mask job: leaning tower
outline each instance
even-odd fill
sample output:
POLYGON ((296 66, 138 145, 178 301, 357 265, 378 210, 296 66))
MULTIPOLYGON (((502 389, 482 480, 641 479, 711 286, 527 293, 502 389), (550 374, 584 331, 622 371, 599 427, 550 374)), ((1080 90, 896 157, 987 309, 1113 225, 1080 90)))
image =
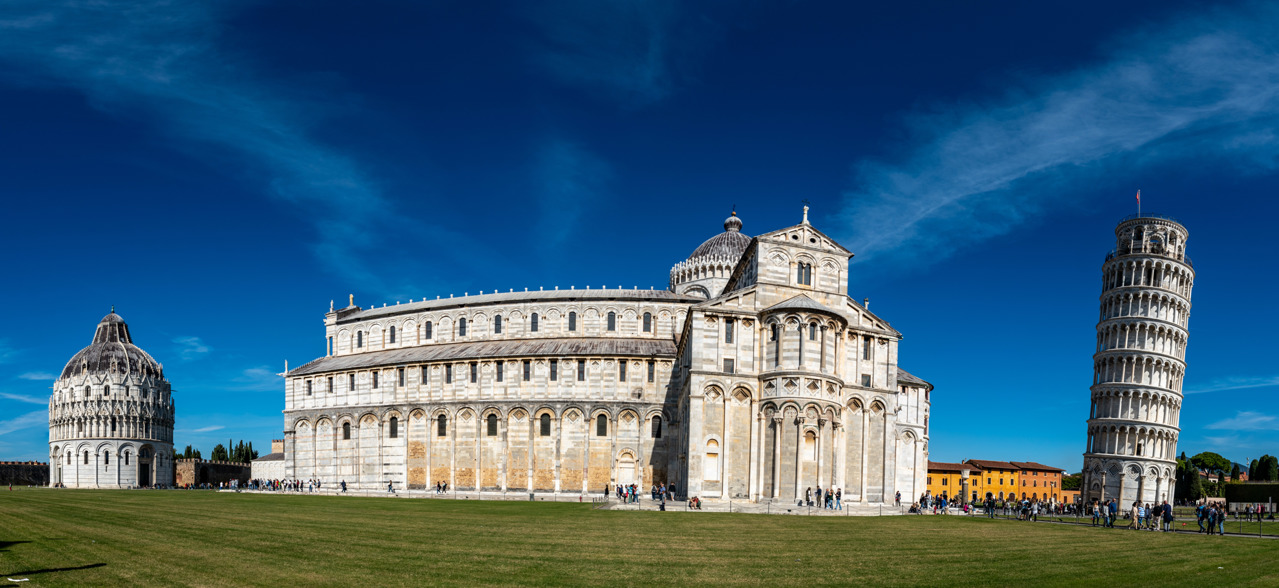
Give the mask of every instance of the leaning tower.
POLYGON ((1126 218, 1116 227, 1117 245, 1106 257, 1102 270, 1103 280, 1086 448, 1084 455, 1083 495, 1087 501, 1117 499, 1121 512, 1135 501, 1150 503, 1173 499, 1176 468, 1176 455, 1189 319, 1194 272, 1190 258, 1185 253, 1188 231, 1172 218, 1155 215, 1139 215, 1126 218))

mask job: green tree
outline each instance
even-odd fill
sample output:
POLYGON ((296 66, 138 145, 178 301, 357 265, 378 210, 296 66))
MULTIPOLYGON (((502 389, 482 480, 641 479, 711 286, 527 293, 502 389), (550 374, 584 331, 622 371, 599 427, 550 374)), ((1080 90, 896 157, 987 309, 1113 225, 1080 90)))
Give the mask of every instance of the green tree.
POLYGON ((1276 456, 1264 455, 1265 464, 1258 464, 1264 472, 1266 481, 1279 481, 1279 460, 1276 456))
POLYGON ((1241 471, 1238 463, 1232 465, 1230 476, 1230 481, 1235 482, 1240 481, 1241 471))
POLYGON ((1063 476, 1062 481, 1062 489, 1069 490, 1079 490, 1082 485, 1082 472, 1080 473, 1063 476))
POLYGON ((1202 452, 1189 459, 1194 466, 1205 471, 1210 474, 1215 473, 1222 475, 1229 471, 1231 466, 1231 462, 1219 454, 1211 452, 1202 452))
POLYGON ((1256 481, 1259 473, 1259 460, 1255 459, 1250 462, 1249 470, 1249 474, 1250 480, 1256 481))
POLYGON ((214 461, 226 461, 230 459, 226 448, 221 444, 217 444, 213 450, 210 459, 214 461))

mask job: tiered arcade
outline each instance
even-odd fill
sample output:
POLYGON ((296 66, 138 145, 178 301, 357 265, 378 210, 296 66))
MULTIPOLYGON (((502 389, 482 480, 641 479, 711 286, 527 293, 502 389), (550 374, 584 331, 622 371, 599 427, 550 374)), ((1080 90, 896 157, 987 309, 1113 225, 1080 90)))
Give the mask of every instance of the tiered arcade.
POLYGON ((84 488, 117 488, 167 486, 173 481, 172 441, 175 410, 169 383, 164 377, 162 366, 144 351, 133 344, 127 324, 112 310, 97 326, 92 343, 71 358, 54 384, 49 406, 50 442, 50 484, 84 488))
POLYGON ((1172 499, 1175 482, 1176 456, 1189 319, 1194 272, 1191 260, 1184 253, 1189 232, 1179 222, 1166 217, 1150 215, 1126 218, 1116 228, 1117 244, 1103 264, 1103 289, 1094 360, 1095 370, 1084 464, 1084 491, 1086 501, 1116 499, 1125 508, 1133 501, 1153 503, 1172 499))

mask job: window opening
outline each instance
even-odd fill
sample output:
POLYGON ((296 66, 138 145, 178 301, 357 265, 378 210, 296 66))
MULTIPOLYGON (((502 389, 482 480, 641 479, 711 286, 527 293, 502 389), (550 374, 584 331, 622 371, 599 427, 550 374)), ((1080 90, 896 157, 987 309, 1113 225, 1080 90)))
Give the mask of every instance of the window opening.
POLYGON ((498 435, 498 420, 496 414, 489 414, 487 418, 487 436, 493 437, 498 435))
POLYGON ((393 416, 389 422, 389 438, 398 438, 398 418, 393 416))
POLYGON ((542 414, 539 419, 540 436, 551 436, 551 418, 549 414, 542 414))
POLYGON ((447 436, 447 419, 446 415, 440 414, 437 419, 437 436, 442 437, 447 436))
POLYGON ((652 332, 652 314, 646 311, 643 315, 643 332, 652 332))
POLYGON ((343 423, 343 440, 348 440, 351 438, 350 423, 343 423))
POLYGON ((602 414, 596 418, 596 435, 602 437, 607 436, 608 426, 608 418, 602 414))
POLYGON ((532 313, 530 322, 530 326, 531 332, 537 332, 539 327, 539 319, 537 313, 532 313))
POLYGON ((616 331, 616 312, 610 311, 607 315, 607 331, 616 331))

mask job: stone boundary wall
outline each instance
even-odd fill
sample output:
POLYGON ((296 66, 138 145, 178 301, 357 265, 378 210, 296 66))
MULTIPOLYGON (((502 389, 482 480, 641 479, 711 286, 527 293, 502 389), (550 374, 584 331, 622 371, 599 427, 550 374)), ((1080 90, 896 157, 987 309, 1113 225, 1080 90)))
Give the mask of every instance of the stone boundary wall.
POLYGON ((7 485, 28 485, 49 486, 49 463, 30 461, 23 462, 11 461, 0 461, 0 484, 7 485))
POLYGON ((246 483, 250 477, 251 465, 247 463, 190 459, 177 459, 175 463, 175 484, 180 487, 191 485, 228 483, 233 480, 239 480, 241 484, 246 483))

